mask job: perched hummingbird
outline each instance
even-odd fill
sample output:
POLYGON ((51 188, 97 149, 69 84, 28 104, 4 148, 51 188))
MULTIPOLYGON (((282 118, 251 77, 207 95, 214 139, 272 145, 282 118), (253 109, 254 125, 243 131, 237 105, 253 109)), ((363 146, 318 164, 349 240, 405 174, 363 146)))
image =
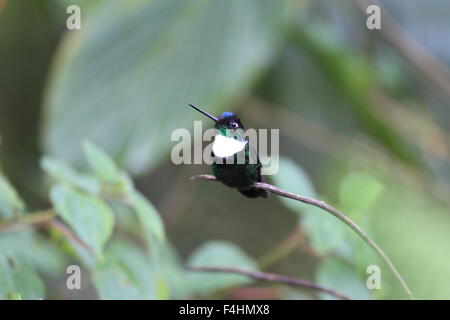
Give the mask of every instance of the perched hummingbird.
POLYGON ((243 135, 244 126, 236 115, 231 112, 224 112, 219 117, 215 117, 193 105, 188 105, 205 115, 214 121, 218 134, 215 136, 212 148, 212 155, 215 160, 212 165, 212 170, 215 177, 220 181, 229 187, 236 188, 244 195, 252 198, 268 196, 268 192, 262 189, 251 187, 255 182, 261 182, 261 165, 258 154, 249 146, 248 138, 243 135), (226 163, 231 157, 234 161, 231 163, 226 163))

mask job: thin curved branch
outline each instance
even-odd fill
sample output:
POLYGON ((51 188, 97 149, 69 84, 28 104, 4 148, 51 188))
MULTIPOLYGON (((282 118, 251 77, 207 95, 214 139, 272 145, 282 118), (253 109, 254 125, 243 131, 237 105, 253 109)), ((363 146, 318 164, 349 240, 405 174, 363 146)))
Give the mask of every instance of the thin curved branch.
MULTIPOLYGON (((402 277, 390 259, 378 245, 370 238, 368 234, 364 231, 350 219, 345 215, 335 208, 324 202, 317 200, 301 196, 284 190, 273 185, 261 182, 257 182, 252 186, 254 187, 266 190, 275 194, 311 205, 320 208, 336 217, 347 225, 363 239, 385 262, 400 283, 403 289, 410 299, 415 299, 411 291, 402 277)), ((218 181, 213 175, 202 174, 190 178, 193 179, 200 179, 214 181, 218 181)))
POLYGON ((87 250, 92 254, 96 254, 93 250, 87 243, 82 240, 76 235, 65 225, 61 222, 56 219, 53 219, 46 221, 43 223, 45 226, 53 228, 63 235, 66 239, 78 244, 78 245, 87 250))
POLYGON ((251 271, 239 268, 227 267, 187 267, 187 270, 191 271, 200 272, 216 272, 231 273, 243 275, 251 278, 268 282, 274 282, 294 286, 306 288, 330 294, 340 299, 346 300, 350 300, 349 297, 334 290, 326 288, 303 279, 270 273, 255 271, 251 271))
POLYGON ((52 208, 47 210, 40 211, 33 213, 25 214, 21 215, 15 219, 9 220, 4 222, 0 222, 0 231, 14 231, 30 225, 38 225, 43 224, 54 218, 57 214, 52 208))
POLYGON ((59 232, 67 239, 72 241, 76 243, 82 247, 93 253, 92 248, 78 237, 65 225, 56 219, 58 213, 53 209, 48 209, 32 213, 24 214, 15 219, 8 221, 0 223, 0 232, 5 231, 15 231, 32 226, 31 227, 37 228, 44 227, 49 227, 53 228, 59 232))

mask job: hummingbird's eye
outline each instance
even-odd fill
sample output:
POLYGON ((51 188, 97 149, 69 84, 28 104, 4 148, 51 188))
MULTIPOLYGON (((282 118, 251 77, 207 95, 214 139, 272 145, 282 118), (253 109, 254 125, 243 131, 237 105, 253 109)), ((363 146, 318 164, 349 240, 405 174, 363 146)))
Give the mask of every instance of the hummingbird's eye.
POLYGON ((233 121, 229 123, 229 126, 232 128, 237 128, 238 126, 239 125, 235 122, 233 121))

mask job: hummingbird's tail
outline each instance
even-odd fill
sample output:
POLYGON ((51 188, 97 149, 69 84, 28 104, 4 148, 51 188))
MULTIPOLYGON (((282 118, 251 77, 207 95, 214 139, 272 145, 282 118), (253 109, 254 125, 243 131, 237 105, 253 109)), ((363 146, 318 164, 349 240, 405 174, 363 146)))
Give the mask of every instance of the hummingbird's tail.
POLYGON ((253 187, 249 188, 243 189, 238 189, 242 194, 248 197, 253 198, 262 197, 266 198, 268 197, 268 193, 267 190, 262 189, 253 187))

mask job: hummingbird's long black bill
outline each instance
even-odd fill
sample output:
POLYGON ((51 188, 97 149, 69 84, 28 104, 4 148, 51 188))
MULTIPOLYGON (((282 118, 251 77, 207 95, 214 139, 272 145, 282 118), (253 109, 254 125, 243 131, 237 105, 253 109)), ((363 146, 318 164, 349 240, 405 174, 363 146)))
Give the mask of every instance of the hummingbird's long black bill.
POLYGON ((191 104, 188 105, 190 106, 201 113, 210 118, 216 122, 218 121, 218 119, 210 114, 191 104))

